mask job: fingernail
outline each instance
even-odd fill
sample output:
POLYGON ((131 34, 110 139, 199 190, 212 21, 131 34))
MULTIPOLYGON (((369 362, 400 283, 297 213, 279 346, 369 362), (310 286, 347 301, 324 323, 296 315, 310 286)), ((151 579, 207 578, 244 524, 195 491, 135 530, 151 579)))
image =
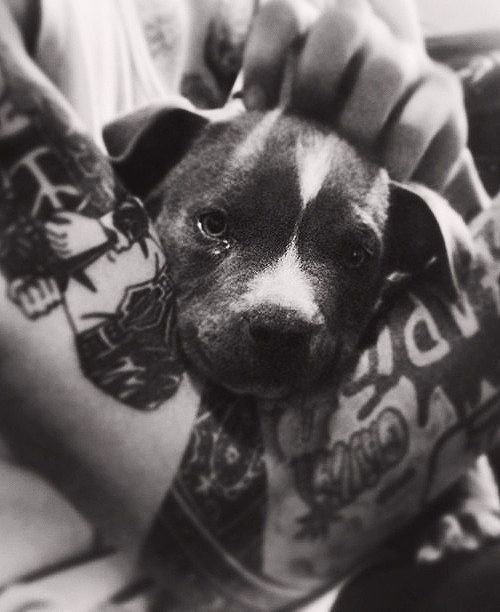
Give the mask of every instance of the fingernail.
POLYGON ((264 92, 260 86, 256 85, 252 85, 245 91, 243 96, 245 107, 246 105, 247 110, 261 110, 265 109, 266 103, 266 97, 264 92))

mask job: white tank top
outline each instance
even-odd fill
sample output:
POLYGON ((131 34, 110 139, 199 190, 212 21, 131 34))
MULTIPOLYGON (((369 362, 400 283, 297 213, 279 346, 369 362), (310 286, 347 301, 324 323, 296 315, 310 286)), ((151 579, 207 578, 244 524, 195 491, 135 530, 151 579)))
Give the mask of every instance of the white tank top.
POLYGON ((183 3, 176 0, 161 0, 161 6, 166 8, 164 18, 171 21, 167 26, 176 36, 166 52, 171 55, 171 61, 166 62, 163 54, 163 65, 171 65, 171 70, 160 77, 146 40, 141 19, 134 0, 41 0, 41 20, 35 61, 63 93, 74 108, 96 141, 102 145, 101 129, 103 125, 118 115, 128 112, 140 106, 179 92, 184 60, 187 28, 187 18, 183 3))

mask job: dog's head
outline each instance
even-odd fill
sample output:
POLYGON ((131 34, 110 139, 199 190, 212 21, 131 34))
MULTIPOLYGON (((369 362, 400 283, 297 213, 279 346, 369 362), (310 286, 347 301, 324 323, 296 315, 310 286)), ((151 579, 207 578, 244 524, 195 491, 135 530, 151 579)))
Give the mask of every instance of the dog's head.
POLYGON ((112 124, 104 134, 116 167, 129 188, 144 199, 166 251, 177 290, 179 332, 184 353, 198 371, 233 391, 276 398, 307 387, 351 356, 370 320, 386 279, 395 272, 412 273, 434 268, 444 275, 443 284, 454 291, 468 255, 467 231, 460 219, 435 193, 391 183, 385 171, 361 156, 346 142, 321 126, 278 112, 240 114, 228 120, 210 121, 191 110, 175 108, 147 109, 112 124))

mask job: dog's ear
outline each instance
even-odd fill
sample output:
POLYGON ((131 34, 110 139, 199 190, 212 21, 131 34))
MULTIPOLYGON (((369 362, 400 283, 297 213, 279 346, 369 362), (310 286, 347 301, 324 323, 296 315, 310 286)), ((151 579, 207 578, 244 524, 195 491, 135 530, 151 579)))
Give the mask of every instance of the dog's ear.
POLYGON ((390 188, 390 205, 389 209, 387 259, 388 271, 414 274, 425 271, 431 280, 437 287, 445 290, 448 297, 455 298, 468 275, 471 264, 474 247, 471 235, 461 216, 438 194, 425 187, 418 185, 403 185, 392 181, 390 188))
POLYGON ((180 107, 150 106, 119 118, 104 127, 103 138, 109 154, 111 163, 127 189, 141 198, 147 195, 183 157, 209 120, 195 111, 180 107))

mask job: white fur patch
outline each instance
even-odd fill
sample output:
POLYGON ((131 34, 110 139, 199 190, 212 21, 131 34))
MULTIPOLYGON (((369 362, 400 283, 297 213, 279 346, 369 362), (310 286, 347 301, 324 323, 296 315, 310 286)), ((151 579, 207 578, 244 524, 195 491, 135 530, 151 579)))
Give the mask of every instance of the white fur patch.
POLYGON ((261 120, 252 130, 248 135, 236 148, 233 155, 233 162, 235 166, 240 166, 248 164, 248 162, 254 159, 263 151, 268 137, 276 121, 281 113, 281 109, 276 109, 265 114, 261 120))
POLYGON ((329 173, 335 160, 338 149, 338 140, 336 136, 332 135, 327 135, 317 132, 311 132, 301 135, 297 143, 296 150, 296 160, 301 196, 304 207, 313 199, 317 196, 329 173))
POLYGON ((319 311, 315 300, 314 289, 309 278, 301 267, 297 252, 296 247, 293 243, 281 258, 274 264, 255 277, 250 284, 249 289, 243 297, 244 307, 266 304, 271 304, 297 311, 306 321, 317 322, 319 311))

